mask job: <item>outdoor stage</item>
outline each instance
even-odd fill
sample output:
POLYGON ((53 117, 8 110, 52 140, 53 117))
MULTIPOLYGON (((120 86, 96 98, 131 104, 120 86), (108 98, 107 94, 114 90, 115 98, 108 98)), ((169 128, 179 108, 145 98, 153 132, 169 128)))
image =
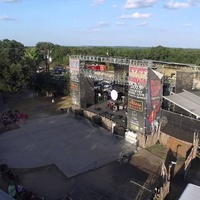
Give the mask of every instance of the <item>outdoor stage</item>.
POLYGON ((119 105, 115 107, 115 105, 110 105, 114 102, 112 101, 105 101, 107 102, 102 102, 89 107, 85 110, 87 110, 94 113, 98 115, 109 119, 116 123, 116 125, 118 125, 126 129, 127 127, 127 112, 126 107, 123 107, 125 106, 119 104, 119 105))

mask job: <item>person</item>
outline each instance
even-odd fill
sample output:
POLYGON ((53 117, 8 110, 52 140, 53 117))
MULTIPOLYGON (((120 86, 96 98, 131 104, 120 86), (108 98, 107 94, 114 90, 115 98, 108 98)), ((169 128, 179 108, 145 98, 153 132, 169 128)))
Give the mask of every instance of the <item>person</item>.
POLYGON ((11 182, 8 187, 8 193, 11 197, 15 198, 17 193, 16 191, 15 184, 14 186, 13 182, 11 182))
POLYGON ((8 170, 7 175, 7 177, 11 180, 19 180, 19 179, 18 175, 13 173, 13 172, 10 171, 12 170, 8 170))
POLYGON ((18 194, 22 195, 25 191, 25 190, 21 182, 20 181, 17 187, 17 190, 18 194))

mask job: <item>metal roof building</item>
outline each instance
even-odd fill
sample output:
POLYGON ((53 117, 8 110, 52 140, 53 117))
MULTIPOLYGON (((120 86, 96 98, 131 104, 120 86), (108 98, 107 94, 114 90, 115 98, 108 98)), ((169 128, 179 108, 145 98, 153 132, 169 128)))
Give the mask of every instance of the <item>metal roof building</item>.
POLYGON ((198 118, 200 118, 200 97, 192 93, 185 90, 183 92, 175 94, 168 96, 164 96, 162 97, 169 101, 180 107, 190 113, 194 115, 198 118))
POLYGON ((199 186, 189 183, 183 192, 180 198, 178 199, 181 200, 199 200, 200 198, 200 186, 199 186))

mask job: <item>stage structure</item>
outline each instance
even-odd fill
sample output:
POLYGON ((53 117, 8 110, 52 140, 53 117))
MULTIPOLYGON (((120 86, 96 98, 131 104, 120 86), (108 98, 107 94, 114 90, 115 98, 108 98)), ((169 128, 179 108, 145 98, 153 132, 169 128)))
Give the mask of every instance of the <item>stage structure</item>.
MULTIPOLYGON (((152 61, 142 60, 134 60, 111 58, 107 58, 87 56, 70 56, 71 89, 72 100, 72 104, 77 107, 84 109, 94 104, 94 80, 98 79, 102 79, 112 81, 114 85, 113 89, 119 93, 123 91, 126 85, 127 87, 127 128, 132 131, 148 135, 156 133, 158 130, 159 124, 159 120, 161 116, 162 93, 163 89, 163 78, 162 74, 154 70, 153 69, 152 61), (108 72, 101 72, 89 70, 84 68, 84 63, 88 62, 107 63, 112 63, 114 67, 114 74, 112 75, 108 72)), ((119 94, 117 98, 121 97, 119 94)))
POLYGON ((148 67, 133 66, 129 66, 129 86, 128 97, 129 95, 128 104, 128 128, 133 131, 142 133, 147 135, 157 133, 159 125, 159 120, 161 116, 162 93, 163 91, 163 79, 162 81, 163 76, 159 72, 155 71, 148 67))
POLYGON ((70 59, 69 63, 70 71, 70 90, 72 101, 72 105, 79 107, 80 107, 80 61, 77 59, 70 59))

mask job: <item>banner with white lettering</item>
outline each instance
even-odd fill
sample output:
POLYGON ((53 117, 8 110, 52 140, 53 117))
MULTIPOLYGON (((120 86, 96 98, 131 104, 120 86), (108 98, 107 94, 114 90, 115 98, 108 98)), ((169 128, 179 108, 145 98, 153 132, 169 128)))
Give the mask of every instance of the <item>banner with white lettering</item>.
POLYGON ((147 67, 135 66, 129 66, 129 83, 128 102, 128 128, 133 131, 145 133, 145 124, 146 108, 145 110, 146 104, 147 82, 147 76, 148 72, 147 67))
POLYGON ((70 76, 70 92, 72 100, 72 104, 78 106, 80 106, 80 62, 79 60, 71 59, 69 60, 70 76))

